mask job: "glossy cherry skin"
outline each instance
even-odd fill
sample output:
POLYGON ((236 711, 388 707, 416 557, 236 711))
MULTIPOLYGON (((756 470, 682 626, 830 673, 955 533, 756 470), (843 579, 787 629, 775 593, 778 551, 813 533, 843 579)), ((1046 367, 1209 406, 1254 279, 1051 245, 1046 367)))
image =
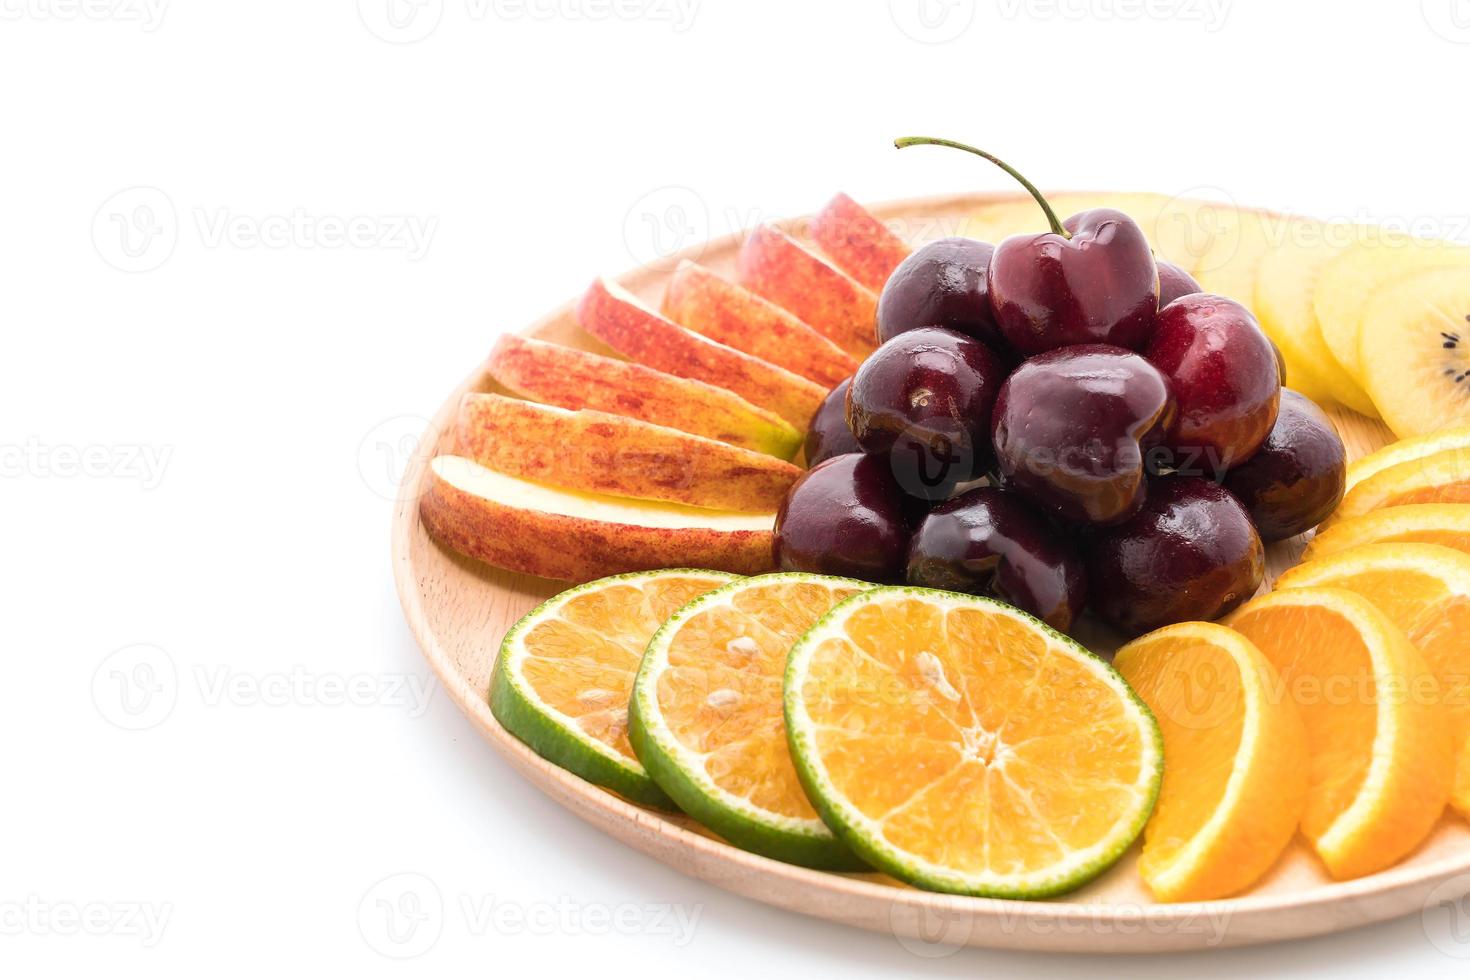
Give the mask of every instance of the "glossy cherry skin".
POLYGON ((1052 233, 1011 236, 997 245, 987 270, 987 283, 997 327, 1010 346, 1027 357, 1064 346, 1101 342, 1140 351, 1148 340, 1158 307, 1159 277, 1151 249, 1139 226, 1124 213, 1110 209, 1095 209, 1076 214, 1063 223, 1071 238, 1052 233))
POLYGON ((924 327, 902 333, 882 345, 859 366, 847 395, 846 412, 847 423, 863 451, 886 458, 904 491, 920 499, 945 499, 958 483, 978 477, 991 460, 989 438, 992 407, 1006 373, 1004 364, 985 344, 950 329, 924 327))
POLYGON ((1088 541, 1086 559, 1092 608, 1106 621, 1132 636, 1178 622, 1217 619, 1254 594, 1264 576, 1264 546, 1244 507, 1232 494, 1213 482, 1197 477, 1172 476, 1153 479, 1145 506, 1124 524, 1098 530, 1088 541))
POLYGON ((1146 491, 1145 458, 1163 436, 1173 416, 1174 404, 1165 377, 1139 354, 1109 345, 1080 345, 1051 351, 1024 361, 1003 384, 993 411, 992 438, 999 471, 1004 486, 1020 493, 1063 522, 1082 524, 1105 524, 1126 520, 1142 505, 1146 491))
POLYGON ((1253 315, 1241 304, 1223 297, 1198 292, 1178 299, 1161 310, 1144 356, 1168 378, 1176 403, 1176 415, 1163 444, 1171 458, 1150 461, 1184 474, 1222 478, 1226 470, 1250 458, 1259 448, 1275 422, 1280 396, 1280 373, 1274 350, 1253 315))
POLYGON ((904 508, 903 495, 883 459, 862 454, 848 454, 830 458, 802 475, 789 489, 777 513, 774 538, 774 559, 779 570, 811 572, 845 576, 877 583, 898 583, 903 577, 910 530, 904 508))
POLYGON ((846 396, 852 380, 848 378, 832 389, 824 399, 810 421, 804 444, 804 453, 808 468, 834 456, 861 451, 846 422, 845 411, 846 396))
POLYGON ((1191 274, 1176 264, 1162 260, 1155 259, 1160 281, 1158 303, 1160 309, 1182 296, 1203 292, 1204 290, 1191 274))
POLYGON ((986 273, 994 248, 990 243, 953 236, 926 244, 906 257, 892 273, 880 296, 877 311, 877 327, 880 340, 887 341, 906 331, 928 326, 944 327, 975 338, 994 348, 1002 342, 991 310, 986 273))
POLYGON ((1345 493, 1346 448, 1327 417, 1314 402, 1293 390, 1283 389, 1276 422, 1262 447, 1252 458, 1229 472, 1223 484, 1244 504, 1262 538, 1268 542, 1286 539, 1316 526, 1334 510, 1345 493))
POLYGON ((916 528, 909 546, 906 577, 909 584, 952 591, 996 597, 1034 615, 1060 631, 1067 631, 1087 601, 1086 573, 1080 556, 1051 524, 1018 495, 996 488, 978 487, 938 504, 916 528))

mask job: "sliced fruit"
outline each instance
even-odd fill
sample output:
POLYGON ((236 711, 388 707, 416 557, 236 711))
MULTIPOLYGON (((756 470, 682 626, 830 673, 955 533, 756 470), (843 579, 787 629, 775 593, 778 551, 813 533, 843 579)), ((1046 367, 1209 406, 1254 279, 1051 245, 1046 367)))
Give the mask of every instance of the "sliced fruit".
POLYGON ((686 259, 677 266, 664 296, 662 311, 666 317, 697 333, 778 366, 831 389, 855 372, 859 362, 832 342, 782 308, 686 259))
POLYGON ((491 681, 489 699, 492 712, 504 727, 546 760, 636 802, 672 809, 673 805, 633 754, 628 731, 628 703, 642 651, 657 629, 674 611, 696 597, 731 582, 733 575, 696 569, 671 569, 617 576, 588 583, 555 596, 522 618, 503 639, 491 681))
POLYGON ((1367 416, 1378 417, 1372 401, 1332 356, 1322 336, 1314 308, 1315 284, 1323 266, 1341 252, 1353 233, 1342 227, 1299 217, 1291 222, 1284 237, 1263 255, 1258 271, 1254 307, 1264 329, 1278 345, 1287 363, 1287 374, 1292 387, 1316 401, 1333 400, 1367 416))
POLYGON ((1350 490, 1359 483, 1392 466, 1434 455, 1446 450, 1459 449, 1470 449, 1470 425, 1457 428, 1445 429, 1421 436, 1402 439, 1356 460, 1349 465, 1346 474, 1346 487, 1350 490))
POLYGON ((593 409, 661 425, 790 460, 802 443, 802 433, 775 413, 757 407, 722 387, 678 377, 643 366, 552 343, 511 335, 500 336, 487 362, 487 370, 496 383, 519 396, 573 410, 593 409))
POLYGON ((1280 673, 1284 692, 1296 702, 1305 725, 1310 759, 1309 792, 1300 827, 1333 877, 1352 878, 1385 869, 1403 858, 1424 840, 1442 813, 1449 796, 1453 766, 1446 716, 1434 693, 1434 678, 1418 651, 1386 615, 1356 593, 1342 589, 1306 588, 1276 591, 1243 606, 1225 623, 1247 636, 1280 673))
POLYGON ((771 410, 796 427, 804 429, 828 389, 784 369, 694 333, 642 305, 636 297, 611 280, 600 278, 586 291, 577 308, 577 318, 583 329, 631 360, 671 374, 725 387, 752 403, 771 410))
POLYGON ((1415 543, 1439 545, 1470 554, 1470 504, 1413 504, 1377 509, 1337 523, 1325 529, 1312 538, 1303 556, 1303 561, 1309 561, 1362 545, 1384 543, 1415 543))
POLYGON ((420 514, 427 531, 448 548, 501 568, 548 578, 583 581, 617 573, 683 565, 697 565, 746 575, 772 570, 773 515, 721 511, 559 489, 502 474, 464 457, 440 456, 431 461, 428 487, 420 503, 420 514))
POLYGON ((863 358, 877 346, 876 323, 877 295, 857 281, 773 225, 764 225, 749 236, 741 249, 738 260, 738 278, 742 285, 787 310, 853 356, 863 358))
POLYGON ((462 400, 456 426, 456 452, 501 473, 562 488, 736 511, 773 512, 802 470, 795 465, 761 453, 646 422, 590 410, 573 411, 493 394, 469 393, 462 400))
POLYGON ((859 283, 875 293, 880 293, 893 269, 910 253, 907 244, 880 221, 846 194, 838 193, 811 221, 810 234, 814 244, 840 268, 859 283))
MULTIPOLYGON (((1022 196, 1003 200, 980 207, 966 217, 960 234, 995 245, 1014 234, 1039 234, 1048 231, 1047 219, 1037 203, 1029 197, 1022 196)), ((1074 195, 1063 195, 1065 200, 1052 202, 1059 217, 1065 219, 1075 208, 1074 195)))
POLYGON ((794 761, 809 798, 841 839, 873 866, 923 888, 960 894, 1037 899, 1072 890, 1112 865, 1140 833, 1158 794, 1163 750, 1158 727, 1144 705, 1111 667, 1076 643, 1013 607, 989 599, 923 589, 892 587, 868 591, 839 604, 797 643, 789 657, 784 689, 786 723, 794 761))
POLYGON ((1381 508, 1427 503, 1454 504, 1470 503, 1470 448, 1443 450, 1421 458, 1413 458, 1381 470, 1353 485, 1324 527, 1332 527, 1338 523, 1381 508))
POLYGON ((1423 272, 1399 281, 1375 294, 1362 313, 1359 339, 1361 364, 1369 392, 1380 407, 1385 422, 1400 438, 1429 433, 1446 426, 1462 426, 1470 421, 1470 303, 1470 267, 1423 272))
POLYGON ((1264 655, 1243 635, 1217 624, 1188 622, 1166 627, 1127 644, 1115 654, 1113 664, 1150 708, 1162 729, 1166 764, 1158 805, 1146 827, 1139 871, 1157 898, 1164 901, 1201 901, 1221 898, 1240 892, 1265 874, 1294 837, 1306 800, 1308 761, 1304 726, 1294 702, 1281 696, 1280 679, 1264 655))
POLYGON ((1328 262, 1321 271, 1314 295, 1314 307, 1324 339, 1336 360, 1364 387, 1368 383, 1360 358, 1359 341, 1363 313, 1374 295, 1395 282, 1423 270, 1470 265, 1470 249, 1444 241, 1411 237, 1407 235, 1382 234, 1357 243, 1328 262))
POLYGON ((862 866, 823 823, 803 792, 790 758, 782 713, 782 682, 790 646, 837 603, 872 586, 852 580, 800 573, 781 573, 742 579, 692 602, 675 613, 650 641, 631 694, 631 744, 656 781, 683 810, 739 847, 789 862, 820 868, 853 868, 862 866))
POLYGON ((1438 680, 1439 697, 1445 709, 1456 760, 1455 787, 1451 801, 1458 811, 1470 818, 1470 638, 1470 555, 1433 544, 1372 544, 1350 549, 1289 569, 1277 583, 1277 588, 1322 587, 1344 588, 1365 597, 1392 620, 1415 645, 1438 680))
POLYGON ((1279 230, 1286 220, 1262 211, 1239 209, 1222 211, 1221 226, 1189 270, 1206 292, 1228 297, 1255 309, 1255 289, 1261 261, 1266 253, 1279 238, 1279 230))

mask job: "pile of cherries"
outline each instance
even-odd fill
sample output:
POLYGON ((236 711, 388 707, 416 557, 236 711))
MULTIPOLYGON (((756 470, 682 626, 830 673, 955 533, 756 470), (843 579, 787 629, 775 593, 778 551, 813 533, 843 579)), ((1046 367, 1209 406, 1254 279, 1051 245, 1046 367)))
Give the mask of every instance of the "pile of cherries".
POLYGON ((825 400, 810 425, 805 450, 811 469, 791 488, 777 515, 775 552, 779 567, 996 596, 1066 631, 1086 606, 1130 636, 1178 621, 1218 618, 1256 592, 1264 572, 1264 544, 1313 528, 1339 503, 1344 489, 1345 453, 1341 440, 1316 404, 1286 388, 1280 355, 1245 306, 1204 292, 1187 272, 1155 258, 1139 225, 1118 210, 1092 209, 1060 222, 1040 193, 1015 171, 982 150, 918 136, 898 143, 951 145, 990 159, 1016 177, 1038 201, 1051 226, 1050 232, 1009 237, 996 246, 959 237, 935 241, 914 252, 891 274, 877 307, 880 347, 825 400))

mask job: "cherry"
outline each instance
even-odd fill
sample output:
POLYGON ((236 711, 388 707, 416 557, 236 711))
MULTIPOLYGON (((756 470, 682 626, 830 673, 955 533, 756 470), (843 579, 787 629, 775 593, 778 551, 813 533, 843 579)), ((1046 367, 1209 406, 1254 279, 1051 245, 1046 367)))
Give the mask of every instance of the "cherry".
POLYGON ((804 444, 804 455, 809 468, 831 457, 848 453, 859 452, 860 448, 846 423, 845 412, 846 395, 853 379, 849 378, 841 382, 826 395, 810 421, 804 444))
POLYGON ((1299 534, 1321 523, 1336 507, 1344 495, 1346 460, 1344 444, 1322 410, 1308 398, 1292 390, 1283 389, 1276 422, 1257 454, 1227 474, 1223 485, 1241 500, 1264 541, 1277 541, 1299 534))
POLYGON ((979 486, 937 505, 916 528, 908 550, 907 577, 908 584, 997 597, 1034 615, 1060 631, 1067 631, 1086 602, 1086 580, 1083 562, 1051 524, 1016 494, 996 488, 979 486))
POLYGON ((901 492, 884 459, 858 454, 834 456, 806 472, 790 487, 777 512, 774 539, 774 559, 781 571, 803 571, 845 576, 876 583, 901 582, 910 533, 901 492))
POLYGON ((971 336, 994 348, 1002 342, 992 314, 986 282, 986 272, 994 247, 987 243, 960 237, 952 237, 930 242, 907 256, 892 273, 880 296, 877 312, 877 327, 880 340, 886 341, 906 331, 927 326, 940 326, 971 336))
POLYGON ((1150 461, 1187 474, 1221 477, 1228 468, 1252 457, 1275 423, 1280 393, 1280 375, 1274 350, 1253 315, 1241 304, 1223 297, 1200 293, 1179 298, 1162 309, 1144 356, 1167 377, 1178 408, 1164 443, 1169 458, 1150 461))
POLYGON ((1127 519, 1142 505, 1146 491, 1145 455, 1162 439, 1173 416, 1174 403, 1164 376, 1139 354, 1109 345, 1082 345, 1054 350, 1023 362, 1002 385, 993 411, 992 438, 1003 485, 1026 495, 1058 519, 1074 523, 1112 523, 1127 519))
POLYGON ((1178 265, 1159 259, 1155 259, 1160 281, 1158 305, 1161 309, 1168 304, 1183 296, 1203 292, 1203 287, 1195 280, 1191 274, 1178 265))
POLYGON ((899 334, 881 346, 859 366, 847 395, 846 419, 857 442, 865 451, 886 458, 903 489, 912 496, 930 500, 945 499, 958 483, 980 476, 991 457, 989 438, 992 406, 1005 375, 1004 363, 986 346, 971 337, 940 327, 924 327, 899 334))
POLYGON ((1153 479, 1144 508, 1124 524, 1097 530, 1088 541, 1086 562, 1092 606, 1103 619, 1132 636, 1180 621, 1216 619, 1252 596, 1264 576, 1264 546, 1245 509, 1235 497, 1217 484, 1198 477, 1172 476, 1153 479))
POLYGON ((1137 223, 1121 212, 1105 208, 1082 211, 1062 223, 1040 192, 1016 170, 989 153, 961 143, 926 137, 906 137, 895 141, 898 148, 929 143, 964 150, 992 162, 1016 179, 1036 199, 1052 229, 1046 233, 1012 236, 997 244, 987 269, 987 284, 996 325, 1008 344, 1022 355, 1032 355, 1065 346, 1089 343, 1106 343, 1139 350, 1146 344, 1158 307, 1160 279, 1150 245, 1137 223))

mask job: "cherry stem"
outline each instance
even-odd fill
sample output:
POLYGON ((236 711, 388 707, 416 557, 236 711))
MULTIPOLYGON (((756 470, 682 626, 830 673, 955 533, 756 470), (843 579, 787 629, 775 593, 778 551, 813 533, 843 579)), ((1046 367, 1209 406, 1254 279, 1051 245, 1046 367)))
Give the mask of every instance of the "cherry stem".
POLYGON ((934 145, 958 149, 978 156, 996 165, 1016 180, 1027 190, 1044 212, 1052 232, 1066 238, 1071 237, 1047 201, 1038 189, 1020 173, 1008 164, 986 151, 958 142, 939 138, 914 136, 898 138, 894 142, 896 147, 901 149, 906 147, 918 145, 934 145))

